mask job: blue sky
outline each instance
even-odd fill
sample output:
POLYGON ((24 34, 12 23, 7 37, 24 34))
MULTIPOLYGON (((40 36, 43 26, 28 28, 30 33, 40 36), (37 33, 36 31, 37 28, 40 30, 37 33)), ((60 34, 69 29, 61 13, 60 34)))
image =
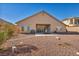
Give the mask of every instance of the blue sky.
POLYGON ((25 18, 30 16, 43 10, 47 11, 47 12, 53 16, 55 16, 57 19, 62 20, 65 18, 72 17, 79 17, 79 4, 72 4, 62 3, 64 4, 59 3, 55 4, 57 3, 41 3, 43 4, 39 3, 35 3, 37 4, 31 3, 33 4, 27 3, 7 3, 1 4, 0 2, 0 18, 1 18, 7 21, 14 23, 25 18))

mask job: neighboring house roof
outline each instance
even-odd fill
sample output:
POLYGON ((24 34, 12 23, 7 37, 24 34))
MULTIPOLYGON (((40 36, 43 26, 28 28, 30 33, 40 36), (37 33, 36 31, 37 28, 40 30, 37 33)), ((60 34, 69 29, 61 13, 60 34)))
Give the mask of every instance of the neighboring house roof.
POLYGON ((11 23, 4 20, 5 19, 0 18, 0 22, 3 23, 13 25, 15 25, 11 23))
POLYGON ((70 20, 68 19, 72 20, 74 18, 75 19, 79 19, 79 17, 72 17, 70 18, 66 18, 63 20, 61 21, 70 20))
POLYGON ((45 11, 41 11, 33 15, 23 19, 15 23, 17 24, 23 21, 28 19, 41 13, 44 13, 55 19, 57 21, 65 25, 66 26, 68 26, 57 19, 57 18, 51 15, 45 11))

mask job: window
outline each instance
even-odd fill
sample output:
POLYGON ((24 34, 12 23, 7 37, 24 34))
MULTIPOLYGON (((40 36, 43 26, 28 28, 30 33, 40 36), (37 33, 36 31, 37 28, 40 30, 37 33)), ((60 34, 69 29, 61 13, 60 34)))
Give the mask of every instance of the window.
POLYGON ((73 20, 70 20, 70 24, 73 24, 73 20))
POLYGON ((28 25, 27 28, 28 32, 30 29, 30 27, 28 25))
POLYGON ((79 21, 78 19, 78 23, 79 25, 79 21))
POLYGON ((21 30, 24 31, 24 27, 22 25, 21 30))

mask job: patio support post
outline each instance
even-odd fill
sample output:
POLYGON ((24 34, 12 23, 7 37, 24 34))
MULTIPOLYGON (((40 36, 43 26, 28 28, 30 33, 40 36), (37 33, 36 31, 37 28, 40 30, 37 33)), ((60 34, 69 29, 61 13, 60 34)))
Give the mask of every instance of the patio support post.
POLYGON ((73 17, 73 24, 75 24, 75 19, 73 17))

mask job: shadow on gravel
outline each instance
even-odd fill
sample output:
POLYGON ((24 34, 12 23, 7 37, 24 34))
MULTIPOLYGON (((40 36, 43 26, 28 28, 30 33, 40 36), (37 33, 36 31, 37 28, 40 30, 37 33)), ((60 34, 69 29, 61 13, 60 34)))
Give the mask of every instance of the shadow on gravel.
POLYGON ((32 52, 33 51, 37 51, 38 49, 36 46, 27 44, 23 44, 25 45, 16 45, 16 47, 12 52, 12 47, 9 47, 9 48, 5 50, 1 50, 0 52, 0 56, 17 56, 19 54, 24 54, 28 53, 29 55, 27 56, 30 56, 32 52))

